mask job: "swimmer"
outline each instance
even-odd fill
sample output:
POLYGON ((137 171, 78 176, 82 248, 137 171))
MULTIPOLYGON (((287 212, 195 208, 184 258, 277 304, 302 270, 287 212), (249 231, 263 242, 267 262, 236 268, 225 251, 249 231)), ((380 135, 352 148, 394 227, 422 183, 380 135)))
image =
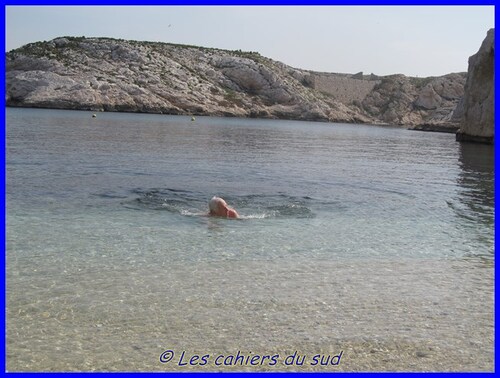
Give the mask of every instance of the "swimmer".
POLYGON ((209 215, 214 216, 224 217, 231 218, 239 218, 238 214, 235 209, 230 208, 227 204, 222 198, 214 196, 209 202, 209 215))

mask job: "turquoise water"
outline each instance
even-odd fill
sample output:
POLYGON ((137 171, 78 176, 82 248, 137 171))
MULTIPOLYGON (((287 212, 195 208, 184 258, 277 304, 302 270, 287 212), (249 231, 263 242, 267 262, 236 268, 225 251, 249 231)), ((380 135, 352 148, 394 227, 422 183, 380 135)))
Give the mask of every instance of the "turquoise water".
MULTIPOLYGON (((197 117, 195 121, 183 116, 100 113, 94 119, 89 112, 22 109, 7 109, 7 240, 8 370, 167 370, 172 367, 158 363, 160 351, 168 347, 218 351, 237 348, 272 350, 307 348, 327 349, 334 342, 345 345, 363 340, 373 343, 397 340, 415 344, 432 341, 441 350, 470 350, 482 357, 470 357, 486 369, 492 367, 493 159, 493 147, 456 143, 452 134, 414 132, 390 127, 267 120, 197 117), (221 196, 243 216, 234 220, 206 217, 207 203, 213 195, 221 196), (327 316, 337 304, 343 316, 327 316), (340 301, 332 293, 347 290, 340 301), (266 332, 256 332, 259 323, 266 332), (387 327, 388 318, 395 327, 387 327)), ((399 370, 417 369, 407 356, 399 370)), ((381 369, 369 364, 366 370, 381 369)))

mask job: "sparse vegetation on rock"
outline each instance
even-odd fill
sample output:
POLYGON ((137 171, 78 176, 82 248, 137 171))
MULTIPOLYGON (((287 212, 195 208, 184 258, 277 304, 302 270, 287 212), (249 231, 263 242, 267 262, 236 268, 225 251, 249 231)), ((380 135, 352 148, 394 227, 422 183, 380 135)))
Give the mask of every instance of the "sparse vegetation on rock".
POLYGON ((61 37, 50 41, 32 43, 6 53, 6 105, 13 106, 183 114, 276 118, 401 125, 410 126, 425 123, 455 122, 451 117, 464 92, 465 74, 452 74, 441 77, 420 79, 397 75, 382 77, 373 75, 321 73, 297 69, 264 57, 256 52, 232 51, 210 48, 154 42, 129 41, 108 38, 61 37))

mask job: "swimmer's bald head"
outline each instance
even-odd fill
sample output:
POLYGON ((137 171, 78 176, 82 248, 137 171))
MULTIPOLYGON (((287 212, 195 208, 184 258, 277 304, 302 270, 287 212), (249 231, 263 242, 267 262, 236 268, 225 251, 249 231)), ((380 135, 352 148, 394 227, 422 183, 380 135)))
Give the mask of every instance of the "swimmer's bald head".
POLYGON ((209 202, 209 211, 210 215, 217 216, 233 218, 238 218, 238 213, 233 209, 228 206, 224 199, 220 198, 221 197, 214 196, 209 202))
POLYGON ((222 198, 215 196, 209 201, 209 205, 210 213, 214 215, 215 215, 222 209, 228 205, 226 203, 222 198))

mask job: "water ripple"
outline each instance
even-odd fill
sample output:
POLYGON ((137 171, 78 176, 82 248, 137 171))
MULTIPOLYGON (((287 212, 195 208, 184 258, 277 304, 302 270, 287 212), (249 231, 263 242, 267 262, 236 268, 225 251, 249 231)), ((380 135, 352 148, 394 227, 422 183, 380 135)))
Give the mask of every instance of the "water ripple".
MULTIPOLYGON (((281 193, 276 195, 262 194, 250 194, 221 196, 227 201, 229 205, 237 209, 241 216, 248 219, 279 218, 315 218, 314 207, 325 205, 323 201, 307 196, 297 197, 281 193)), ((208 201, 214 195, 199 192, 167 188, 163 189, 156 188, 148 189, 137 188, 131 191, 133 198, 127 201, 122 202, 123 206, 129 209, 144 211, 163 211, 190 216, 206 215, 208 208, 208 201)), ((336 203, 328 200, 326 204, 336 203)))

